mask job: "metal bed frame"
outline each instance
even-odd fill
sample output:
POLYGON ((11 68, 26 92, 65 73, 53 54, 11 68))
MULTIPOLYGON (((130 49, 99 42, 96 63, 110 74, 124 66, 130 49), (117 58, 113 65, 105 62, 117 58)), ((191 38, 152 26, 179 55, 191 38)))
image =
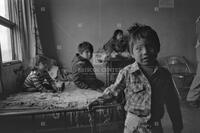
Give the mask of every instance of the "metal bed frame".
MULTIPOLYGON (((25 121, 25 123, 29 123, 34 125, 28 130, 33 133, 45 131, 50 131, 55 130, 56 132, 57 133, 58 130, 62 130, 62 132, 67 132, 70 130, 81 128, 89 128, 89 132, 92 133, 99 133, 98 127, 102 128, 101 127, 101 126, 114 123, 119 124, 123 126, 124 118, 124 112, 123 108, 121 104, 110 104, 108 105, 100 106, 96 106, 90 109, 85 108, 79 109, 65 109, 53 110, 43 111, 33 110, 17 111, 19 110, 8 112, 4 112, 0 110, 0 130, 5 132, 7 133, 7 132, 11 133, 9 131, 5 131, 3 130, 7 130, 2 127, 8 127, 12 128, 12 126, 8 125, 11 122, 7 119, 9 118, 16 117, 20 118, 21 117, 26 117, 28 116, 32 118, 30 119, 25 121), (89 125, 86 125, 71 127, 67 123, 68 120, 67 113, 74 112, 79 112, 81 111, 88 114, 89 120, 89 125), (120 118, 116 118, 115 120, 117 120, 115 122, 109 121, 110 118, 105 122, 105 120, 102 124, 101 122, 99 123, 97 119, 97 111, 100 110, 108 109, 112 109, 116 110, 117 108, 119 109, 120 107, 120 118), (48 119, 44 120, 38 120, 38 117, 41 115, 53 115, 55 122, 60 123, 61 126, 57 128, 52 128, 47 126, 48 124, 48 119), (41 125, 39 126, 39 128, 37 124, 41 125), (6 122, 7 120, 7 123, 3 123, 6 122)), ((19 129, 21 127, 18 127, 19 131, 20 133, 23 132, 23 129, 19 129)), ((21 121, 19 120, 15 121, 17 122, 17 123, 21 121)), ((112 117, 110 113, 110 116, 108 116, 106 117, 112 117)))

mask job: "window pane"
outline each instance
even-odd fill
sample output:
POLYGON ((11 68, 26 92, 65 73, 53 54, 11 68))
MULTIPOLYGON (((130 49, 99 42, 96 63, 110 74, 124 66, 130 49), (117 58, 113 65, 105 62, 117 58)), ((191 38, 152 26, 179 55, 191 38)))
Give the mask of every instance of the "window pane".
POLYGON ((4 17, 5 18, 9 19, 8 8, 8 0, 0 0, 0 16, 4 17))
POLYGON ((12 59, 12 53, 11 38, 11 33, 10 35, 11 30, 8 28, 4 26, 0 25, 0 34, 1 32, 0 41, 1 46, 2 60, 3 62, 12 61, 13 57, 12 59))

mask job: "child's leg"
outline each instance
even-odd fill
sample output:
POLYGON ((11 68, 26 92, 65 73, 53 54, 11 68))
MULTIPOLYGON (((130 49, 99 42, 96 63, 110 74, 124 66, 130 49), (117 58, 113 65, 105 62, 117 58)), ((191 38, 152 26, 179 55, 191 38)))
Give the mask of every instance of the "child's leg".
POLYGON ((141 121, 142 123, 142 118, 141 118, 134 114, 127 112, 126 117, 124 129, 124 133, 149 133, 147 132, 143 132, 139 130, 141 128, 139 128, 141 121))
POLYGON ((148 121, 147 123, 144 117, 139 117, 136 115, 131 113, 127 113, 125 122, 124 133, 163 133, 163 131, 162 126, 160 121, 156 122, 153 122, 149 124, 148 121))

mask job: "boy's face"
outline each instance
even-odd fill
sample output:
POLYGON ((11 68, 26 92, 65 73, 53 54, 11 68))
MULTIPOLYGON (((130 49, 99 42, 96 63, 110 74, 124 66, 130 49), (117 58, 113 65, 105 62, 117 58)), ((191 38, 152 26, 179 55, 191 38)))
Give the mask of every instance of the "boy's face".
POLYGON ((92 58, 92 54, 91 51, 87 50, 84 50, 80 55, 84 58, 90 60, 92 58))
POLYGON ((133 52, 132 50, 133 54, 133 58, 135 58, 136 62, 140 64, 141 65, 148 66, 155 65, 156 57, 157 57, 157 53, 153 47, 150 41, 148 41, 145 39, 138 39, 133 42, 135 44, 131 44, 133 45, 133 52))
POLYGON ((117 33, 116 39, 121 41, 123 37, 123 35, 124 34, 120 33, 118 35, 117 33))
POLYGON ((38 68, 38 69, 42 71, 47 70, 48 66, 47 64, 43 63, 40 62, 38 68))

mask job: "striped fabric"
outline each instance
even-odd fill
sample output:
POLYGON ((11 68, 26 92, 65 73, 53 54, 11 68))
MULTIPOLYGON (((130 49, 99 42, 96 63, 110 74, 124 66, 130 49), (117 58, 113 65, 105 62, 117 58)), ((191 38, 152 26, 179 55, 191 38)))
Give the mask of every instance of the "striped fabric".
POLYGON ((53 78, 52 80, 50 76, 48 73, 49 72, 43 71, 45 72, 41 72, 38 70, 34 70, 30 72, 30 73, 25 80, 24 85, 25 89, 28 88, 36 88, 36 90, 41 91, 48 89, 44 87, 44 84, 49 84, 50 86, 53 82, 53 78))

